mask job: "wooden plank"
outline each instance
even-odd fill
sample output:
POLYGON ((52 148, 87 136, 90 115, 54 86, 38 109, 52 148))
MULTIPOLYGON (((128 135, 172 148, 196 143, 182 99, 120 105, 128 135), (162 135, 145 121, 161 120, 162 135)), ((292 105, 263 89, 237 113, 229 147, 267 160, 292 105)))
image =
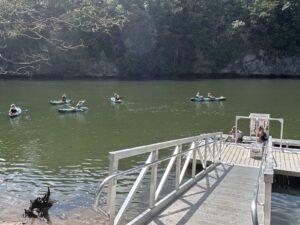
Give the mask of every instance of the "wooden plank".
POLYGON ((250 157, 249 150, 246 148, 245 147, 243 157, 241 161, 242 166, 243 165, 248 165, 246 164, 247 160, 249 160, 250 157))
POLYGON ((278 153, 277 163, 278 167, 278 169, 283 170, 284 170, 283 162, 284 164, 282 157, 282 152, 280 151, 276 152, 278 153))
POLYGON ((277 152, 279 153, 279 157, 280 167, 278 167, 282 170, 285 170, 286 166, 285 168, 284 156, 282 151, 277 152))
MULTIPOLYGON (((250 212, 250 208, 256 179, 258 172, 258 168, 251 168, 235 166, 225 167, 225 171, 223 168, 224 164, 218 165, 218 175, 216 175, 216 171, 212 171, 183 195, 152 219, 149 224, 152 225, 182 224, 191 225, 201 224, 214 225, 218 224, 239 225, 252 225, 252 221, 250 212)), ((259 213, 261 213, 261 207, 258 207, 259 213)))
POLYGON ((231 159, 230 159, 232 164, 235 164, 235 160, 239 153, 239 152, 236 147, 237 146, 233 146, 233 150, 232 153, 234 154, 231 155, 231 159))
POLYGON ((228 153, 229 155, 229 146, 230 145, 226 144, 226 147, 224 143, 224 149, 221 159, 223 161, 225 161, 225 159, 227 156, 228 153))
POLYGON ((247 158, 245 160, 244 165, 249 166, 252 159, 250 156, 250 149, 251 148, 247 149, 247 158))
POLYGON ((233 150, 233 145, 231 145, 233 144, 229 145, 227 152, 228 150, 228 155, 227 153, 226 158, 224 156, 224 162, 230 163, 230 159, 232 158, 233 150))
POLYGON ((282 165, 281 155, 281 151, 277 151, 277 166, 279 169, 283 167, 282 166, 281 163, 282 165))
POLYGON ((241 152, 239 147, 236 145, 234 149, 235 149, 235 154, 233 158, 232 157, 232 161, 235 163, 233 164, 237 164, 238 159, 241 152))
POLYGON ((294 156, 296 167, 296 171, 299 172, 300 172, 300 157, 299 159, 300 155, 299 154, 295 154, 294 156))
POLYGON ((290 166, 289 159, 287 153, 285 153, 283 152, 285 166, 285 170, 290 170, 290 166))
POLYGON ((239 154, 236 160, 236 164, 239 165, 241 165, 242 157, 243 159, 244 150, 241 146, 239 149, 239 154))
POLYGON ((241 150, 241 155, 239 159, 238 160, 238 164, 240 165, 244 165, 245 163, 244 162, 247 156, 247 150, 244 146, 241 150))
POLYGON ((223 157, 222 161, 224 162, 228 162, 228 159, 231 153, 231 147, 232 145, 231 144, 227 146, 226 149, 226 153, 223 157))
POLYGON ((291 153, 288 153, 290 165, 292 171, 296 171, 296 166, 295 168, 296 164, 295 166, 294 156, 293 155, 295 154, 291 153))
POLYGON ((300 154, 293 154, 293 157, 295 165, 295 171, 298 172, 299 171, 299 167, 298 156, 296 156, 300 154))

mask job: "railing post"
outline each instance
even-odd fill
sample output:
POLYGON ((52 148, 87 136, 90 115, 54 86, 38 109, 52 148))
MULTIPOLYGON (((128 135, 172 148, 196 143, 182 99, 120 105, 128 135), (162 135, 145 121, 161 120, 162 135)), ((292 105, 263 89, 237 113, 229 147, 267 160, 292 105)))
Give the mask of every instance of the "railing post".
POLYGON ((213 149, 212 158, 212 162, 215 163, 215 153, 217 140, 217 136, 214 136, 213 139, 213 149))
POLYGON ((205 147, 204 156, 203 165, 203 169, 206 170, 207 160, 207 153, 208 143, 208 139, 206 136, 205 141, 205 147))
POLYGON ((197 147, 195 143, 195 146, 193 150, 192 166, 192 178, 195 179, 196 171, 196 149, 197 147))
MULTIPOLYGON (((151 171, 151 178, 149 200, 149 208, 152 209, 155 205, 155 197, 157 185, 157 164, 153 165, 152 164, 151 171)), ((158 158, 158 150, 154 150, 153 153, 151 162, 156 161, 158 158)))
MULTIPOLYGON (((180 173, 181 167, 181 160, 182 156, 181 155, 177 155, 176 160, 176 170, 175 185, 175 189, 178 190, 179 190, 180 182, 180 177, 181 171, 180 173)), ((178 146, 179 150, 178 148, 178 153, 181 153, 182 149, 182 145, 180 145, 178 146)))
MULTIPOLYGON (((116 192, 117 182, 117 178, 115 178, 110 181, 109 180, 108 189, 108 212, 110 217, 109 218, 109 224, 112 225, 114 222, 116 210, 115 208, 116 204, 116 192)), ((109 175, 111 175, 118 171, 118 159, 115 158, 115 155, 111 154, 110 153, 109 160, 110 158, 109 169, 109 175)))
POLYGON ((271 223, 271 204, 272 188, 273 178, 273 174, 264 174, 265 190, 265 195, 264 212, 264 225, 270 225, 271 223))
POLYGON ((266 152, 267 150, 266 157, 266 162, 264 175, 265 189, 265 193, 264 212, 264 225, 270 225, 271 223, 271 203, 272 189, 273 177, 274 173, 273 166, 272 145, 272 137, 269 137, 268 145, 266 147, 266 152))
POLYGON ((220 161, 222 157, 221 158, 222 149, 222 145, 223 137, 221 133, 219 143, 219 151, 218 149, 219 157, 219 161, 220 161))

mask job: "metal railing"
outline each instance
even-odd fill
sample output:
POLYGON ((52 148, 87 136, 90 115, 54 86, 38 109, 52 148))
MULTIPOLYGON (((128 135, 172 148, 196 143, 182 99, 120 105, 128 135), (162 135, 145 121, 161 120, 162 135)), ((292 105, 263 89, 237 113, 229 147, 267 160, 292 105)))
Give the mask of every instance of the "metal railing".
POLYGON ((148 206, 144 213, 131 220, 130 224, 143 223, 149 219, 152 213, 160 210, 174 199, 178 195, 186 190, 202 177, 205 171, 212 169, 221 159, 222 139, 222 132, 206 134, 193 137, 187 138, 144 146, 114 152, 110 152, 110 175, 102 181, 97 190, 95 201, 93 206, 96 211, 101 212, 108 217, 109 223, 116 225, 120 223, 126 211, 138 188, 146 174, 149 168, 151 168, 150 181, 150 186, 148 206), (136 179, 124 201, 117 213, 116 206, 116 197, 117 179, 123 176, 136 172, 141 171, 136 179), (118 173, 118 168, 119 160, 134 156, 140 155, 150 153, 147 159, 143 165, 124 171, 118 173), (161 199, 159 197, 174 164, 175 164, 175 187, 170 193, 161 199), (107 205, 107 211, 99 206, 100 196, 104 195, 104 187, 108 184, 107 205), (162 149, 175 147, 172 155, 158 159, 159 153, 162 149), (158 165, 169 160, 158 185, 158 165), (184 182, 184 178, 190 161, 192 161, 192 165, 191 178, 184 182), (196 172, 196 168, 197 158, 201 161, 204 171, 196 172), (183 146, 189 146, 187 150, 183 151, 183 146), (213 162, 208 166, 207 161, 213 162), (182 166, 182 160, 184 160, 184 164, 182 166))
POLYGON ((269 139, 266 146, 264 146, 263 151, 262 158, 256 183, 256 187, 254 192, 253 194, 253 198, 251 204, 251 213, 253 225, 259 225, 259 222, 257 210, 257 206, 259 205, 264 207, 264 219, 263 224, 265 225, 269 225, 270 223, 271 209, 271 196, 272 188, 271 190, 272 184, 274 171, 273 170, 273 165, 272 144, 272 137, 269 137, 269 139), (266 183, 265 184, 265 201, 263 202, 259 202, 258 197, 259 193, 262 182, 266 183))

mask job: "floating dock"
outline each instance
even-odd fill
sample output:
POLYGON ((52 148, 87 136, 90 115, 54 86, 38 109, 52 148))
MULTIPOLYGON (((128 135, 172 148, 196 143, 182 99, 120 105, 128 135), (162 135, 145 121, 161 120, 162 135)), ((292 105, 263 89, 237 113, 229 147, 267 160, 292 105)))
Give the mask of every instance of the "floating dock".
MULTIPOLYGON (((221 224, 232 225, 257 225, 261 224, 270 225, 271 221, 271 202, 272 186, 274 174, 280 174, 300 177, 300 141, 282 139, 282 132, 279 140, 269 137, 268 141, 262 144, 255 143, 253 140, 247 143, 237 143, 225 142, 226 136, 219 132, 143 146, 114 152, 110 152, 110 165, 109 169, 110 175, 100 185, 96 193, 94 209, 105 216, 109 224, 149 224, 153 225, 182 224, 192 225, 196 224, 217 225, 221 224), (126 220, 130 205, 134 198, 140 191, 141 185, 149 194, 147 202, 148 207, 143 212, 138 212, 136 216, 126 220), (118 185, 118 179, 137 173, 135 181, 122 201, 117 201, 118 185), (123 171, 119 170, 120 161, 134 156, 147 156, 145 162, 136 167, 123 171), (173 188, 168 187, 168 193, 161 192, 168 182, 174 183, 173 188), (147 176, 148 190, 143 181, 147 176), (162 171, 161 165, 166 166, 162 171), (201 163, 201 170, 198 169, 201 163)), ((250 114, 250 117, 237 117, 236 124, 238 119, 251 119, 250 132, 255 133, 262 124, 268 132, 269 121, 277 120, 283 125, 283 119, 272 119, 266 114, 250 114)))

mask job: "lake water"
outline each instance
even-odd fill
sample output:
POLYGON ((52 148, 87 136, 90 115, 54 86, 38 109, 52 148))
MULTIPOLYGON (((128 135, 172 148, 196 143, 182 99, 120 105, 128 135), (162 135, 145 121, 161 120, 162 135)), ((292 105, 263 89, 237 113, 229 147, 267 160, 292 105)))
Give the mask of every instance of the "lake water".
MULTIPOLYGON (((108 152, 116 150, 196 135, 216 131, 228 132, 234 123, 236 115, 248 116, 250 112, 263 113, 268 113, 275 118, 284 118, 284 138, 295 139, 300 139, 300 115, 299 110, 300 80, 216 80, 182 81, 76 81, 0 81, 0 199, 0 220, 22 220, 23 209, 29 207, 29 199, 33 199, 43 194, 48 186, 52 189, 52 198, 58 200, 50 210, 53 222, 72 218, 66 211, 88 208, 92 205, 95 190, 100 180, 107 176, 108 158, 108 152), (69 98, 75 100, 85 99, 89 112, 73 114, 61 114, 57 112, 58 106, 50 106, 49 100, 59 99, 64 92, 69 98), (205 96, 209 91, 217 96, 222 95, 227 97, 227 101, 216 103, 195 103, 188 100, 198 91, 205 96), (16 119, 8 119, 7 112, 11 103, 29 110, 16 119), (118 92, 124 99, 126 103, 119 105, 112 105, 109 98, 114 92, 118 92)), ((272 136, 279 137, 279 124, 271 123, 270 130, 272 136)), ((247 135, 249 131, 248 123, 241 123, 243 132, 247 135)), ((137 162, 131 160, 124 163, 123 167, 129 167, 137 162)))

